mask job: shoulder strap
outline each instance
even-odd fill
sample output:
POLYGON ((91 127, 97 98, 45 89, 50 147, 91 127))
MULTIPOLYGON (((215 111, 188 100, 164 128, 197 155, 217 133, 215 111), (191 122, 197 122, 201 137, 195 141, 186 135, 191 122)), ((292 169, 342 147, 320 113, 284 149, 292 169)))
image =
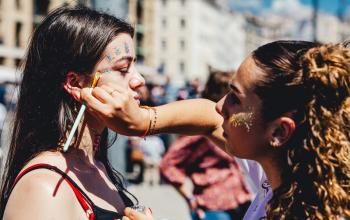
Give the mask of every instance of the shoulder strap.
POLYGON ((19 174, 16 178, 9 192, 10 193, 21 178, 26 174, 34 170, 39 169, 47 169, 55 172, 60 174, 68 184, 70 186, 79 202, 82 207, 86 213, 89 219, 89 220, 93 220, 94 219, 94 215, 93 208, 95 206, 93 202, 77 184, 64 172, 56 167, 48 164, 43 163, 39 163, 31 166, 27 168, 21 172, 19 174))

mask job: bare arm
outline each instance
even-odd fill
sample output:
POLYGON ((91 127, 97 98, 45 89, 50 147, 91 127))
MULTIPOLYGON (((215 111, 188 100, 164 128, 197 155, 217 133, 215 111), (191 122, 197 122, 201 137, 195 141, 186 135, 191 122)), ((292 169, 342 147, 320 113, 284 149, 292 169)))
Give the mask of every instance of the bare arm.
MULTIPOLYGON (((153 120, 155 113, 151 110, 140 108, 129 92, 125 89, 117 86, 111 87, 104 86, 100 87, 96 87, 90 95, 89 89, 83 89, 81 93, 81 98, 87 105, 89 111, 101 119, 108 127, 117 132, 124 135, 135 136, 141 136, 147 129, 149 125, 150 115, 153 120)), ((222 117, 215 111, 215 103, 209 100, 203 99, 193 99, 175 102, 156 107, 157 115, 157 119, 155 129, 155 133, 174 133, 190 135, 205 135, 218 145, 223 148, 225 144, 225 140, 222 134, 222 117)))

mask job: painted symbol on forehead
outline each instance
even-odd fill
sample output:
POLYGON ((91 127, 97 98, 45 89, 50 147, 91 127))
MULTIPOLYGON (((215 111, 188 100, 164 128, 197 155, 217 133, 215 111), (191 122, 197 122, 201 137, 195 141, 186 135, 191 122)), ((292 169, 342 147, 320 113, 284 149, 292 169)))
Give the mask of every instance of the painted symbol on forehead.
POLYGON ((121 55, 121 52, 119 48, 114 48, 115 55, 117 56, 121 55))
POLYGON ((110 63, 112 62, 114 57, 112 55, 108 54, 107 56, 106 54, 106 58, 109 64, 110 63))
POLYGON ((253 112, 252 111, 250 112, 241 112, 236 114, 232 114, 229 120, 230 124, 234 127, 238 127, 245 126, 248 132, 249 132, 252 125, 253 116, 253 112))
POLYGON ((125 41, 124 45, 125 53, 129 54, 130 50, 128 45, 125 41))

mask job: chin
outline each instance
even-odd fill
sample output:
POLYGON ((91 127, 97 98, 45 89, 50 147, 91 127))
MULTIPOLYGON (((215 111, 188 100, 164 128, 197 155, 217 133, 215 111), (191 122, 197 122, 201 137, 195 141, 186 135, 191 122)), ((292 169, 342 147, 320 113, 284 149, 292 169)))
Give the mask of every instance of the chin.
POLYGON ((247 159, 245 155, 243 155, 245 154, 236 150, 238 149, 231 144, 226 144, 225 149, 226 153, 227 153, 231 156, 232 156, 242 159, 247 159))

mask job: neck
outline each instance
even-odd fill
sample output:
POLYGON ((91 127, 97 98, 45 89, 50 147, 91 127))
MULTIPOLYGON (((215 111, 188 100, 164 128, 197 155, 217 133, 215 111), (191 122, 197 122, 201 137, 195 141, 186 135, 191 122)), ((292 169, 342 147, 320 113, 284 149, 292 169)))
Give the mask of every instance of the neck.
POLYGON ((71 152, 79 157, 83 163, 90 164, 96 164, 95 157, 95 155, 98 150, 100 142, 101 134, 104 128, 100 126, 96 119, 90 115, 91 114, 86 113, 83 121, 79 127, 81 132, 76 145, 71 151, 71 152))
POLYGON ((281 171, 282 165, 280 161, 281 157, 281 156, 280 152, 275 152, 270 155, 265 157, 265 158, 257 160, 263 168, 264 171, 267 177, 269 183, 272 189, 274 190, 280 186, 282 181, 281 182, 281 177, 282 169, 281 171))

